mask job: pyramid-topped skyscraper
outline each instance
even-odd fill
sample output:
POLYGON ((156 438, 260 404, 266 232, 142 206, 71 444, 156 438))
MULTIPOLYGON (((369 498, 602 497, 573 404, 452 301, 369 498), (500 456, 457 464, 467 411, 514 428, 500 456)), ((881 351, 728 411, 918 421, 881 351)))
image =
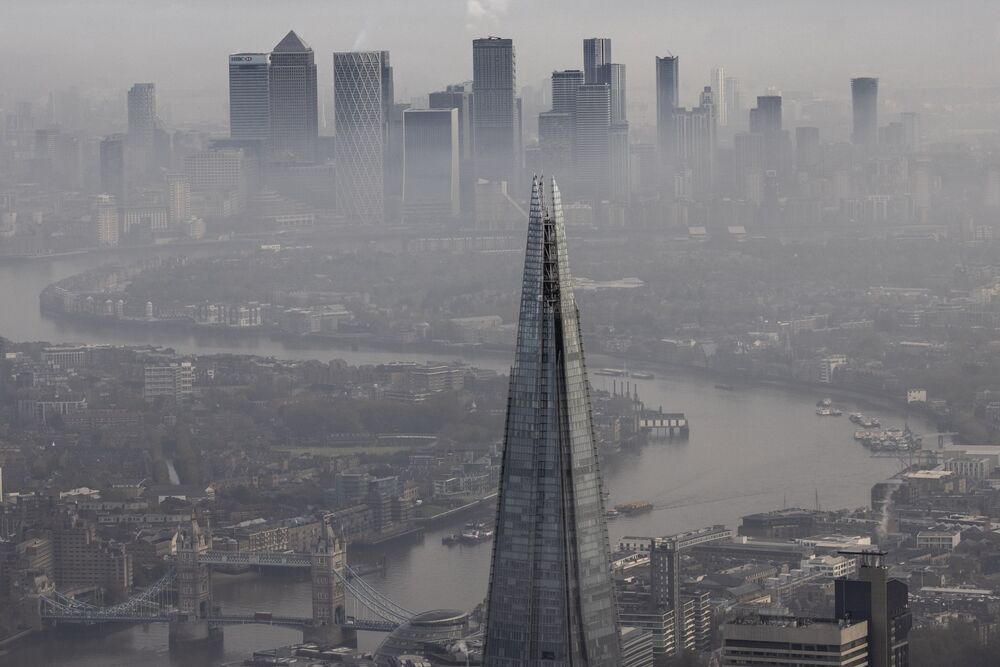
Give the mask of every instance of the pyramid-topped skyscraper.
POLYGON ((602 485, 592 419, 590 393, 583 354, 578 309, 572 292, 560 195, 556 183, 535 176, 533 181, 515 360, 511 373, 488 603, 484 664, 489 667, 618 667, 621 663, 619 638, 602 485))
POLYGON ((315 158, 318 139, 318 117, 317 72, 313 51, 294 31, 290 31, 274 48, 270 56, 269 76, 270 120, 271 129, 270 138, 272 152, 283 159, 293 158, 309 161, 315 158))

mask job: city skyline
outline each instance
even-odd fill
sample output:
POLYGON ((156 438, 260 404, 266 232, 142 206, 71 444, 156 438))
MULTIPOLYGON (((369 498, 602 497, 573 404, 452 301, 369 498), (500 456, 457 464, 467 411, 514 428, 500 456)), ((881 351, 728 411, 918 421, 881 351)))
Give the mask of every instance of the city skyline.
MULTIPOLYGON (((559 33, 553 37, 513 20, 528 9, 522 2, 512 2, 502 22, 468 22, 465 33, 439 41, 444 48, 430 53, 434 70, 442 76, 426 77, 413 59, 422 51, 415 39, 397 28, 388 18, 398 6, 378 3, 366 11, 348 6, 340 11, 348 15, 326 25, 314 19, 330 10, 314 3, 243 13, 248 20, 240 37, 232 33, 232 25, 219 23, 234 12, 234 5, 222 2, 197 9, 210 18, 195 24, 185 24, 194 8, 181 6, 159 20, 167 27, 184 25, 189 37, 184 49, 171 54, 171 66, 150 54, 150 43, 168 51, 173 44, 163 41, 163 28, 150 35, 142 23, 114 37, 131 41, 138 56, 120 64, 102 49, 86 63, 64 58, 45 78, 62 85, 124 89, 130 81, 156 80, 172 104, 179 120, 211 112, 215 118, 225 118, 225 73, 205 68, 201 63, 221 59, 230 53, 261 50, 262 45, 273 43, 275 26, 302 27, 319 24, 308 33, 312 43, 324 54, 353 47, 396 51, 400 96, 406 98, 460 79, 471 61, 464 42, 479 35, 505 32, 519 43, 523 62, 521 80, 535 82, 563 63, 546 61, 552 52, 576 59, 580 38, 589 33, 630 38, 617 44, 615 60, 635 69, 662 50, 663 39, 645 32, 630 36, 629 23, 647 31, 656 21, 641 21, 637 8, 627 5, 609 17, 590 10, 577 35, 559 33), (215 94, 213 105, 175 95, 193 87, 215 94), (123 67, 121 81, 95 78, 93 73, 109 69, 112 64, 123 67)), ((937 27, 918 12, 908 12, 903 20, 888 21, 888 7, 869 13, 873 20, 861 26, 840 24, 831 9, 792 7, 781 16, 792 28, 784 35, 767 22, 781 12, 775 7, 744 15, 729 28, 705 22, 696 7, 688 7, 671 17, 676 33, 667 37, 669 49, 685 54, 690 70, 707 76, 709 68, 727 64, 753 93, 771 86, 788 89, 815 88, 824 93, 847 96, 840 81, 867 71, 877 71, 896 87, 957 83, 986 83, 970 52, 983 61, 998 45, 988 28, 991 24, 973 11, 968 14, 968 29, 983 32, 981 41, 966 40, 936 57, 915 47, 922 33, 937 27), (764 45, 712 34, 721 30, 737 31, 740 25, 781 42, 789 49, 806 41, 811 30, 823 23, 843 34, 844 55, 835 59, 805 49, 806 58, 783 64, 776 53, 760 53, 764 45), (737 73, 734 63, 747 63, 737 73), (919 68, 921 77, 911 75, 919 68), (899 48, 883 48, 888 43, 899 48)), ((95 28, 106 31, 140 10, 132 8, 108 17, 106 4, 89 7, 90 16, 107 16, 108 22, 95 21, 95 28)), ((10 68, 3 78, 16 86, 22 80, 23 96, 42 96, 48 92, 38 88, 38 76, 25 81, 23 72, 10 68)), ((633 98, 651 102, 653 89, 650 77, 633 78, 633 98)), ((13 0, 11 21, 21 14, 28 25, 36 9, 22 0, 13 0)), ((435 12, 415 13, 407 26, 435 23, 435 12)), ((439 10, 444 15, 452 15, 464 26, 466 9, 457 5, 439 10)), ((690 100, 701 88, 688 78, 683 95, 690 100)), ((75 43, 72 34, 54 46, 70 51, 75 43)), ((329 81, 330 64, 320 58, 321 80, 329 81)), ((557 12, 555 7, 542 9, 543 16, 557 12)), ((0 58, 0 68, 14 61, 0 58)), ((12 49, 21 35, 16 34, 10 44, 12 49)))
POLYGON ((983 0, 866 3, 736 2, 453 0, 432 3, 227 0, 142 3, 11 0, 3 15, 16 29, 0 45, 0 374, 0 665, 79 667, 139 663, 153 667, 307 663, 314 667, 742 667, 751 662, 880 667, 980 667, 1000 654, 1000 92, 1000 13, 983 0))

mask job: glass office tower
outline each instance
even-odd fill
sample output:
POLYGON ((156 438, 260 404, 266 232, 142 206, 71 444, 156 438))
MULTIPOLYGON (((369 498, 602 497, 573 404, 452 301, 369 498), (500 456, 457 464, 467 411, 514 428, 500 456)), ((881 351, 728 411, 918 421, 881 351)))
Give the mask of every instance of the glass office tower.
POLYGON ((591 405, 576 304, 572 291, 560 194, 555 182, 535 177, 533 181, 515 360, 510 379, 496 529, 491 570, 484 664, 488 667, 620 667, 619 635, 600 471, 591 415, 591 405))

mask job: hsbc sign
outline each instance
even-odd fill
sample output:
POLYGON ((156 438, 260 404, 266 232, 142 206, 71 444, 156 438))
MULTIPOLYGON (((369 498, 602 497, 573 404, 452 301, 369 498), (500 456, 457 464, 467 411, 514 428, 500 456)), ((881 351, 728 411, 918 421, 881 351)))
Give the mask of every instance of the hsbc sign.
POLYGON ((236 54, 228 56, 230 64, 235 65, 266 64, 268 63, 268 58, 267 54, 236 54))

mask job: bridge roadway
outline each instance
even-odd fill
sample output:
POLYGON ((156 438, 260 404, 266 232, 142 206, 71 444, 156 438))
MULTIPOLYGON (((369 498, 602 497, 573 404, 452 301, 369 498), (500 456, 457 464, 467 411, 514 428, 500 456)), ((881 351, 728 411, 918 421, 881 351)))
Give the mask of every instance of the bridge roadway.
POLYGON ((206 551, 198 554, 198 562, 203 564, 245 566, 274 566, 298 568, 308 568, 312 566, 312 558, 310 554, 294 553, 262 552, 242 552, 206 551))
MULTIPOLYGON (((145 624, 171 621, 172 612, 167 610, 158 614, 110 614, 97 610, 87 612, 65 613, 49 613, 44 615, 45 619, 59 622, 86 623, 90 624, 107 623, 145 624)), ((310 625, 314 620, 310 618, 285 616, 242 615, 224 614, 205 619, 213 626, 257 624, 301 628, 310 625)), ((382 620, 348 618, 339 626, 350 630, 389 633, 396 629, 399 624, 382 620)))

